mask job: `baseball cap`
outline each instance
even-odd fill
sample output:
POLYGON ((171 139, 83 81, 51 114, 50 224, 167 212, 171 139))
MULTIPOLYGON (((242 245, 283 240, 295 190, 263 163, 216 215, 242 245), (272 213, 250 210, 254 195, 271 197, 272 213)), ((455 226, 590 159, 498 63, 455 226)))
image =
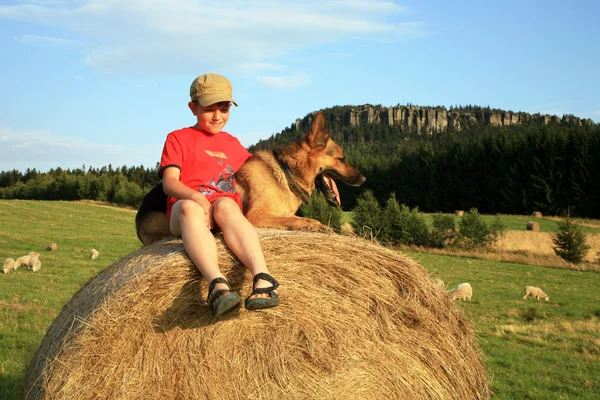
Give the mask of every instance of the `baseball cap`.
POLYGON ((209 73, 198 76, 192 83, 190 87, 190 93, 191 101, 198 100, 199 104, 205 107, 217 103, 225 101, 231 102, 237 106, 237 104, 232 97, 232 86, 230 81, 222 75, 212 73, 209 73))

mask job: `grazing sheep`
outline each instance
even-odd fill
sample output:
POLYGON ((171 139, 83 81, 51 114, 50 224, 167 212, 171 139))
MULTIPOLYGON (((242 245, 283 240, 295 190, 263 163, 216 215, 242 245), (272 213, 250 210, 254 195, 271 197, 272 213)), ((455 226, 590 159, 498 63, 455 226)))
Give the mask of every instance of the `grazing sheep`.
POLYGON ((8 258, 4 260, 3 265, 3 271, 5 274, 15 269, 15 260, 12 258, 8 258))
POLYGON ((91 249, 89 254, 92 259, 96 259, 99 255, 99 252, 95 249, 91 249))
POLYGON ((543 292, 543 290, 537 287, 531 286, 526 286, 524 289, 524 295, 523 299, 526 299, 530 297, 535 297, 539 302, 540 298, 542 298, 546 300, 544 301, 549 301, 549 296, 543 292))
POLYGON ((57 249, 57 245, 56 243, 52 243, 47 246, 47 251, 56 251, 57 249))
POLYGON ((15 270, 20 267, 23 266, 28 267, 30 262, 31 258, 34 258, 39 257, 39 253, 33 252, 31 252, 27 255, 25 255, 18 258, 15 262, 15 266, 13 269, 15 270))
POLYGON ((34 257, 30 259, 29 265, 29 269, 30 269, 34 272, 36 272, 40 270, 42 265, 40 259, 39 261, 39 257, 34 257))
POLYGON ((452 296, 452 300, 467 300, 471 301, 472 293, 472 288, 470 284, 471 283, 462 283, 458 285, 457 285, 455 289, 451 290, 450 293, 452 296))
POLYGON ((13 270, 15 270, 22 266, 28 266, 31 258, 32 257, 28 255, 24 255, 16 259, 15 264, 13 270))

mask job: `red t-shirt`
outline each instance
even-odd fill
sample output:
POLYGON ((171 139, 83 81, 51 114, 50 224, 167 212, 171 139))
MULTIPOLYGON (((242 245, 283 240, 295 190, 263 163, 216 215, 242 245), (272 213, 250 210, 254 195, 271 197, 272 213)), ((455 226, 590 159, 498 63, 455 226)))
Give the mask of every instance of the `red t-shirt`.
MULTIPOLYGON (((238 139, 226 132, 222 131, 217 134, 211 134, 189 127, 170 132, 165 142, 162 154, 159 173, 161 177, 166 167, 176 167, 180 169, 180 176, 179 180, 187 186, 204 194, 211 203, 219 197, 226 196, 233 198, 241 208, 240 196, 236 191, 236 184, 234 174, 251 155, 238 139)), ((167 220, 169 220, 172 206, 178 200, 169 195, 167 205, 167 220)))

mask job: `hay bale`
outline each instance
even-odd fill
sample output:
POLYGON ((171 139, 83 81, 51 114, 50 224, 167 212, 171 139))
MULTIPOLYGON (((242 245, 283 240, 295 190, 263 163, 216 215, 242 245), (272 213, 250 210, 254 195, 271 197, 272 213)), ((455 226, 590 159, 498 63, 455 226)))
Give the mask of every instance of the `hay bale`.
MULTIPOLYGON (((213 318, 205 302, 207 285, 185 254, 180 239, 167 238, 128 255, 101 272, 76 293, 49 328, 27 371, 22 398, 29 399, 162 399, 166 398, 229 399, 307 399, 460 398, 471 399, 490 398, 488 382, 471 326, 462 313, 435 284, 420 265, 401 254, 356 237, 332 234, 259 229, 261 243, 271 271, 281 284, 278 292, 283 303, 275 309, 250 312, 242 308, 220 319, 213 318)), ((251 292, 251 275, 225 247, 219 235, 218 246, 222 271, 244 299, 251 292)))
POLYGON ((99 256, 99 252, 95 249, 91 249, 89 252, 89 254, 91 259, 95 259, 99 256))
POLYGON ((464 210, 455 210, 455 214, 458 216, 461 216, 461 218, 464 214, 464 210))
POLYGON ((535 222, 529 221, 526 226, 526 229, 529 231, 540 231, 540 227, 539 223, 535 222))
POLYGON ((57 245, 56 243, 52 243, 48 245, 46 250, 49 251, 56 251, 57 249, 57 245))
POLYGON ((538 211, 535 211, 532 213, 532 217, 541 218, 542 218, 542 213, 538 211))
POLYGON ((350 223, 346 222, 346 223, 341 224, 340 229, 340 233, 350 235, 354 234, 354 231, 352 226, 350 223))

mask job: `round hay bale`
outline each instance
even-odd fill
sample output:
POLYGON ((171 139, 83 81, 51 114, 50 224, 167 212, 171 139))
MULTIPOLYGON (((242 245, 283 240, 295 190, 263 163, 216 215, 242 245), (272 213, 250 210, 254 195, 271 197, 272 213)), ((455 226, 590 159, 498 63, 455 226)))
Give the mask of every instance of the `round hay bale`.
MULTIPOLYGON (((23 399, 162 399, 166 398, 199 399, 358 399, 489 398, 488 381, 472 329, 461 310, 431 280, 423 267, 401 254, 360 238, 334 234, 258 229, 262 245, 270 270, 279 282, 280 306, 269 310, 249 311, 242 308, 218 319, 212 317, 205 301, 207 284, 185 254, 181 240, 172 238, 162 240, 126 256, 101 272, 75 294, 49 328, 26 373, 23 399)), ((251 291, 251 275, 229 251, 218 236, 219 259, 223 273, 244 299, 251 291)))
POLYGON ((354 232, 352 225, 350 223, 346 222, 346 223, 341 224, 340 229, 340 233, 345 234, 351 235, 355 233, 354 232))
POLYGON ((49 251, 56 251, 57 249, 57 245, 56 243, 52 243, 48 245, 46 250, 49 251))
POLYGON ((535 222, 529 221, 526 226, 526 229, 529 231, 540 231, 540 227, 539 223, 535 222))
POLYGON ((458 216, 461 216, 461 218, 464 214, 464 210, 455 210, 455 214, 458 216))
POLYGON ((532 217, 541 218, 542 218, 542 213, 538 211, 535 211, 532 213, 532 217))

